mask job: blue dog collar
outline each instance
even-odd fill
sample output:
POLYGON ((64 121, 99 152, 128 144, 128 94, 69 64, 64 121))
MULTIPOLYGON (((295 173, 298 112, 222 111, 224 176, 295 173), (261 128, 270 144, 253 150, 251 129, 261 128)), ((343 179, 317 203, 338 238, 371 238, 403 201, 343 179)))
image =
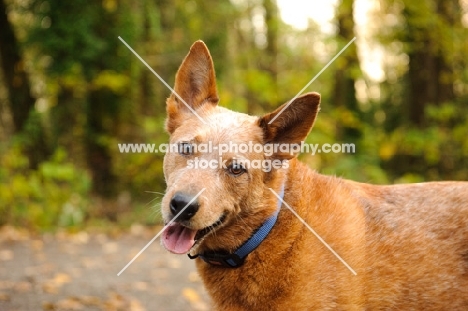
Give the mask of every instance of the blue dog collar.
POLYGON ((192 255, 188 254, 189 259, 193 259, 199 257, 206 262, 213 265, 234 268, 240 267, 244 262, 247 256, 260 245, 270 232, 276 222, 282 203, 282 199, 284 196, 284 185, 283 185, 280 192, 280 199, 278 202, 277 209, 274 214, 263 223, 246 242, 242 245, 233 253, 218 251, 207 252, 202 254, 192 255))

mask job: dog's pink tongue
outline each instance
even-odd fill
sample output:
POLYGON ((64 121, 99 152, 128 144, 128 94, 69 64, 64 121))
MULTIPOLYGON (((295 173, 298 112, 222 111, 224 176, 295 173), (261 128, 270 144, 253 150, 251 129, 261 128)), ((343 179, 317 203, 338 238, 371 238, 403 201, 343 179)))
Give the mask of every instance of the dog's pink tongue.
POLYGON ((176 223, 172 223, 163 233, 162 238, 162 242, 166 249, 173 253, 180 254, 184 254, 189 252, 189 251, 195 243, 195 236, 198 230, 193 230, 176 223))

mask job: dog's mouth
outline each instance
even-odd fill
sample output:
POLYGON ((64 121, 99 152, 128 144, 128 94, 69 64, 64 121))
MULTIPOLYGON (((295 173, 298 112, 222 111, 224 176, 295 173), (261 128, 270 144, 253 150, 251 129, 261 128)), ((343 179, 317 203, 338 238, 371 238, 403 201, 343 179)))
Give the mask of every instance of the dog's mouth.
POLYGON ((162 242, 166 249, 173 253, 178 254, 183 254, 188 253, 193 246, 200 240, 208 234, 223 224, 226 218, 226 214, 223 214, 218 220, 211 225, 199 230, 189 228, 178 222, 174 222, 166 228, 162 235, 162 242))

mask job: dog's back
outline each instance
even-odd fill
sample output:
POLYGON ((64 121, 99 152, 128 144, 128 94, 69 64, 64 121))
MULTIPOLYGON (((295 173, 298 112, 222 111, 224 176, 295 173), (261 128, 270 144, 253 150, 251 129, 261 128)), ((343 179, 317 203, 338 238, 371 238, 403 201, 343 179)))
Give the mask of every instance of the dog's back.
POLYGON ((372 311, 384 307, 396 310, 468 310, 468 190, 467 183, 457 182, 434 182, 408 185, 382 186, 352 185, 364 190, 359 195, 366 214, 366 260, 369 266, 366 270, 365 283, 366 306, 372 311))

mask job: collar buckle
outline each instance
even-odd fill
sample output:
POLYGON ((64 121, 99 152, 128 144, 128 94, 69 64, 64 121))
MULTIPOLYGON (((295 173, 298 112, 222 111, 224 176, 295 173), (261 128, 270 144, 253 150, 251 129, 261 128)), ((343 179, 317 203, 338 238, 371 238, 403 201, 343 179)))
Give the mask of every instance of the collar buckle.
POLYGON ((221 266, 231 268, 235 268, 239 267, 244 264, 245 258, 247 257, 241 258, 238 254, 234 253, 229 253, 209 252, 211 253, 206 253, 198 255, 201 259, 210 264, 217 266, 221 266))

